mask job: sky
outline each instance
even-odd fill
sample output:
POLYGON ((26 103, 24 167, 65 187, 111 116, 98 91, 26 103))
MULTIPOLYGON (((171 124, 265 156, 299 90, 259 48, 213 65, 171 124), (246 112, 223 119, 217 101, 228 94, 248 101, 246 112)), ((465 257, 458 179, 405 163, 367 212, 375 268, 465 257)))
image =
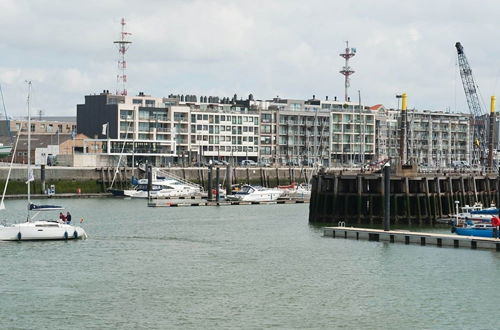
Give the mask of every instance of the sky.
POLYGON ((180 94, 247 97, 251 92, 257 100, 276 97, 298 99, 344 97, 344 80, 340 72, 345 61, 338 55, 344 50, 346 40, 358 51, 349 64, 353 70, 349 94, 357 103, 359 91, 363 105, 383 104, 387 107, 397 107, 396 94, 408 93, 408 108, 440 111, 469 112, 459 74, 455 42, 461 42, 473 71, 485 108, 489 108, 489 97, 500 92, 500 24, 498 20, 500 2, 496 0, 465 1, 461 0, 378 1, 297 0, 143 0, 139 1, 95 0, 0 0, 0 81, 8 116, 26 116, 27 79, 32 81, 32 113, 50 116, 76 116, 76 105, 84 102, 84 96, 105 90, 116 91, 118 50, 112 42, 119 39, 121 17, 125 18, 132 43, 127 53, 128 93, 133 96, 140 92, 159 97, 180 94))

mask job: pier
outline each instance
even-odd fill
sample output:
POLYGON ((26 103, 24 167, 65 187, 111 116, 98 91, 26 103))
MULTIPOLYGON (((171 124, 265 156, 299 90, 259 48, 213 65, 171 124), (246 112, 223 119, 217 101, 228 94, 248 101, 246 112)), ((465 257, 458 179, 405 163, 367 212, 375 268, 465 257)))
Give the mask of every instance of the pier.
POLYGON ((423 246, 430 245, 441 247, 466 248, 471 249, 492 249, 496 251, 500 251, 500 239, 466 236, 462 236, 450 234, 443 234, 392 230, 386 231, 377 229, 373 229, 349 227, 338 226, 336 227, 324 227, 324 237, 376 241, 383 241, 391 243, 415 244, 423 246))
MULTIPOLYGON (((487 207, 491 204, 500 205, 499 195, 499 176, 495 173, 470 172, 392 174, 390 176, 390 224, 419 225, 431 225, 455 212, 455 201, 459 201, 459 206, 472 205, 476 202, 480 202, 487 207)), ((366 223, 373 224, 381 224, 384 216, 384 181, 382 173, 357 173, 327 172, 313 176, 309 218, 310 223, 328 223, 337 224, 340 220, 349 225, 366 223)))

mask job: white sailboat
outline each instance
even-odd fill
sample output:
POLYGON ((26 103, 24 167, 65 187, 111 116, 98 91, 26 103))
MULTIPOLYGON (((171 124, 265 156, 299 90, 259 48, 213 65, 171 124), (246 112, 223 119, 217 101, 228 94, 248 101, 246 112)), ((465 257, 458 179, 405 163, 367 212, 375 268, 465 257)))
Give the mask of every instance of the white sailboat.
MULTIPOLYGON (((29 89, 27 105, 28 103, 28 159, 27 170, 28 176, 27 185, 28 207, 26 220, 22 222, 10 225, 0 225, 0 241, 14 241, 37 240, 59 240, 80 239, 88 237, 83 228, 59 221, 55 220, 33 220, 43 211, 59 211, 64 209, 62 207, 49 205, 42 205, 38 206, 31 203, 30 194, 30 184, 34 179, 30 163, 31 159, 30 155, 31 145, 30 141, 31 137, 30 99, 31 86, 31 82, 28 82, 29 89), (36 212, 32 217, 32 212, 36 212)), ((10 176, 14 157, 12 157, 11 164, 5 186, 4 191, 0 205, 0 208, 5 208, 3 200, 5 196, 7 186, 10 176)))

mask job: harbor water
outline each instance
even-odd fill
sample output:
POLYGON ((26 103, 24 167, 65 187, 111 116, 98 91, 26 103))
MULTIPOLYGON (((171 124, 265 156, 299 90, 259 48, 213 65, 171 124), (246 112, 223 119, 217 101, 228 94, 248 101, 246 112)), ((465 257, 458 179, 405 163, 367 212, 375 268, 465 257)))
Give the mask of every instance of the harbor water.
MULTIPOLYGON (((109 199, 65 199, 54 201, 63 205, 72 213, 75 225, 83 217, 83 225, 89 236, 88 240, 40 242, 0 242, 0 329, 336 329, 496 329, 500 320, 500 287, 500 253, 493 251, 446 248, 326 238, 321 228, 308 225, 308 204, 167 208, 148 208, 144 200, 109 199)), ((26 202, 19 200, 5 202, 7 209, 0 213, 0 220, 25 217, 26 202)))

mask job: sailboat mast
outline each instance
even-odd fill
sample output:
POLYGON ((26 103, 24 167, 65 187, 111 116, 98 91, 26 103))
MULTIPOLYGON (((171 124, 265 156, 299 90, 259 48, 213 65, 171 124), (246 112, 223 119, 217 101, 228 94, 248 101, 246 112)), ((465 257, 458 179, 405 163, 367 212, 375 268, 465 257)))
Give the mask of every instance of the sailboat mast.
POLYGON ((27 100, 28 116, 28 128, 27 126, 28 134, 27 133, 28 141, 28 146, 27 165, 28 179, 27 185, 28 205, 28 220, 29 218, 29 208, 31 203, 30 198, 30 189, 31 183, 30 179, 31 163, 31 126, 30 105, 31 85, 31 81, 28 81, 28 96, 27 100))

